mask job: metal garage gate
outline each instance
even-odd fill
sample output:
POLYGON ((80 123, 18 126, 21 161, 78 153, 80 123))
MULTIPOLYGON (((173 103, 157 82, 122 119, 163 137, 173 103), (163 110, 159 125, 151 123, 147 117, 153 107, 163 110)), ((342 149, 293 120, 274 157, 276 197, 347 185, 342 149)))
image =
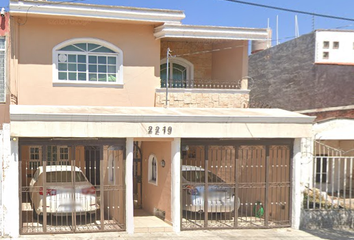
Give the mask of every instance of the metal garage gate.
POLYGON ((263 228, 286 227, 290 226, 290 208, 291 204, 290 175, 291 141, 270 143, 254 142, 243 143, 239 142, 222 142, 223 146, 218 142, 194 142, 182 141, 181 204, 182 214, 181 225, 183 230, 193 229, 232 228, 263 228))
POLYGON ((125 140, 71 141, 56 141, 45 139, 20 139, 20 230, 21 234, 59 233, 70 232, 125 231, 125 186, 124 182, 125 140))

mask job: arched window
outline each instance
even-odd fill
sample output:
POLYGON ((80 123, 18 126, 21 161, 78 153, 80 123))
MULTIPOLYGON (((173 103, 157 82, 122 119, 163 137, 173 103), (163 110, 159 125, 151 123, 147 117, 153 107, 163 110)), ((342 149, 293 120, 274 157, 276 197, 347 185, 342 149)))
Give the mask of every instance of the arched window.
MULTIPOLYGON (((192 63, 185 59, 177 57, 171 57, 169 60, 169 68, 168 66, 169 74, 169 87, 174 88, 186 88, 190 87, 193 83, 194 71, 194 67, 192 63)), ((161 60, 160 64, 160 69, 161 87, 166 87, 167 67, 167 62, 166 58, 161 60)))
POLYGON ((120 49, 109 43, 101 40, 88 38, 80 38, 66 41, 56 46, 53 50, 53 65, 54 71, 53 81, 57 83, 75 83, 110 84, 123 84, 122 73, 123 52, 120 49))
POLYGON ((148 164, 148 182, 153 184, 156 185, 157 185, 158 171, 157 159, 155 155, 153 154, 152 153, 149 157, 148 164))

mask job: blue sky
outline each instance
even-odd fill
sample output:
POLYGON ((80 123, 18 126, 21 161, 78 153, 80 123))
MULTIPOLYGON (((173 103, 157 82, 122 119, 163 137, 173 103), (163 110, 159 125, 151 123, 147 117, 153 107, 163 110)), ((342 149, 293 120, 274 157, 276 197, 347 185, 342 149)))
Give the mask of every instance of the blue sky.
MULTIPOLYGON (((156 8, 184 10, 187 18, 183 20, 183 24, 204 25, 229 26, 242 27, 267 28, 268 18, 273 32, 273 44, 275 43, 276 33, 276 20, 277 14, 279 19, 279 29, 278 34, 280 43, 289 40, 295 36, 295 13, 292 13, 229 2, 224 0, 129 0, 78 0, 78 2, 98 4, 156 8)), ((304 11, 350 18, 354 18, 354 0, 337 0, 339 1, 328 0, 243 0, 250 2, 304 11)), ((332 29, 336 28, 343 29, 354 29, 354 22, 317 17, 307 16, 308 15, 297 14, 300 35, 308 33, 315 29, 332 29)), ((0 0, 0 6, 8 7, 8 0, 0 0)))

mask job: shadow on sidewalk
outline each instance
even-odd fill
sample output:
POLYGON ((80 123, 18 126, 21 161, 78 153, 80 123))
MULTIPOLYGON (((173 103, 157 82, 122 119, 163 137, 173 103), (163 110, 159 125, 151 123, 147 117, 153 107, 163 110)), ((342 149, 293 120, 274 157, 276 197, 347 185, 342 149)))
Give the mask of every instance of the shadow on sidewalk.
POLYGON ((328 229, 322 229, 312 230, 302 229, 302 231, 306 232, 315 236, 319 237, 323 239, 336 240, 348 240, 352 239, 354 240, 354 230, 346 230, 328 229))

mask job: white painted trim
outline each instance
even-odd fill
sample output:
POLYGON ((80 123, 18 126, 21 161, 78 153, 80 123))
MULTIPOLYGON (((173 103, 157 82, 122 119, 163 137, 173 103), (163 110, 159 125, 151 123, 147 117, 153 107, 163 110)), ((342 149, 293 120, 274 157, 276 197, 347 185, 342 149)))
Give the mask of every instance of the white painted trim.
POLYGON ((171 218, 173 226, 173 230, 177 233, 181 231, 181 221, 180 223, 181 215, 181 196, 180 192, 181 180, 181 155, 180 151, 181 145, 181 139, 179 138, 175 138, 171 143, 171 199, 171 218))
POLYGON ((155 154, 150 154, 148 161, 148 183, 153 185, 158 186, 158 169, 159 163, 158 165, 158 160, 155 154), (152 179, 152 160, 155 159, 156 161, 156 179, 154 182, 152 179))
POLYGON ((152 107, 148 108, 140 107, 103 107, 99 106, 95 107, 83 106, 43 106, 21 105, 10 105, 10 117, 11 121, 43 121, 48 122, 52 121, 57 122, 111 122, 142 123, 158 122, 179 123, 286 123, 313 124, 315 117, 308 116, 279 109, 258 109, 250 108, 244 109, 236 108, 195 108, 191 109, 177 108, 162 108, 152 107))
MULTIPOLYGON (((179 57, 170 57, 169 60, 170 65, 169 67, 170 71, 169 75, 172 80, 173 75, 173 71, 172 64, 175 63, 180 65, 186 68, 186 76, 187 84, 193 84, 194 82, 194 64, 189 61, 183 58, 179 57)), ((168 63, 167 62, 167 60, 168 59, 164 58, 160 61, 160 65, 168 63)))
POLYGON ((128 234, 133 234, 134 232, 134 211, 133 190, 133 157, 134 143, 134 139, 132 138, 127 138, 126 141, 126 164, 125 169, 126 167, 125 176, 125 189, 126 212, 125 210, 126 218, 126 230, 128 234))
POLYGON ((164 115, 131 115, 126 114, 122 115, 114 114, 87 114, 57 113, 49 113, 27 114, 26 113, 16 114, 10 114, 11 121, 44 121, 67 122, 126 122, 135 123, 154 122, 177 123, 293 123, 306 124, 314 122, 312 117, 285 117, 263 116, 237 116, 197 115, 182 115, 178 116, 164 115))
POLYGON ((53 84, 61 84, 68 85, 66 84, 79 85, 85 85, 100 86, 104 85, 111 86, 123 86, 123 51, 119 48, 111 43, 107 42, 107 41, 96 38, 72 38, 74 39, 69 39, 60 43, 53 47, 52 52, 52 70, 53 74, 52 76, 53 84), (58 69, 57 65, 58 61, 57 56, 57 51, 62 48, 69 45, 75 44, 76 43, 91 43, 100 45, 108 48, 116 52, 118 54, 104 54, 107 55, 113 55, 117 57, 117 81, 113 83, 109 82, 102 83, 100 82, 95 82, 85 81, 81 82, 77 81, 67 81, 69 80, 62 81, 58 80, 58 69))
POLYGON ((268 29, 254 28, 245 28, 227 27, 207 26, 185 25, 173 25, 165 24, 155 28, 154 35, 156 39, 165 38, 179 38, 214 39, 237 40, 269 40, 268 29))
POLYGON ((62 3, 57 3, 42 1, 10 1, 10 12, 12 16, 33 15, 56 16, 60 16, 80 18, 99 19, 121 20, 130 21, 160 23, 181 24, 181 20, 185 18, 184 11, 172 10, 150 9, 146 8, 121 7, 117 6, 109 6, 89 4, 71 3, 66 2, 62 3))
POLYGON ((314 136, 316 140, 353 140, 354 138, 354 120, 352 119, 333 119, 331 120, 325 121, 318 123, 314 124, 313 128, 314 136))
POLYGON ((292 167, 291 171, 292 171, 291 188, 292 192, 291 197, 292 195, 291 204, 291 227, 295 229, 299 229, 300 224, 301 202, 302 197, 300 188, 301 162, 301 155, 302 157, 301 148, 301 140, 303 139, 295 139, 294 143, 293 154, 292 163, 292 167))
POLYGON ((3 223, 4 230, 3 234, 12 238, 17 238, 19 235, 19 218, 20 214, 19 209, 19 170, 19 160, 18 141, 10 141, 10 124, 3 124, 4 153, 2 152, 4 158, 3 165, 3 170, 4 168, 2 183, 3 181, 3 204, 5 211, 3 212, 4 216, 3 223))

